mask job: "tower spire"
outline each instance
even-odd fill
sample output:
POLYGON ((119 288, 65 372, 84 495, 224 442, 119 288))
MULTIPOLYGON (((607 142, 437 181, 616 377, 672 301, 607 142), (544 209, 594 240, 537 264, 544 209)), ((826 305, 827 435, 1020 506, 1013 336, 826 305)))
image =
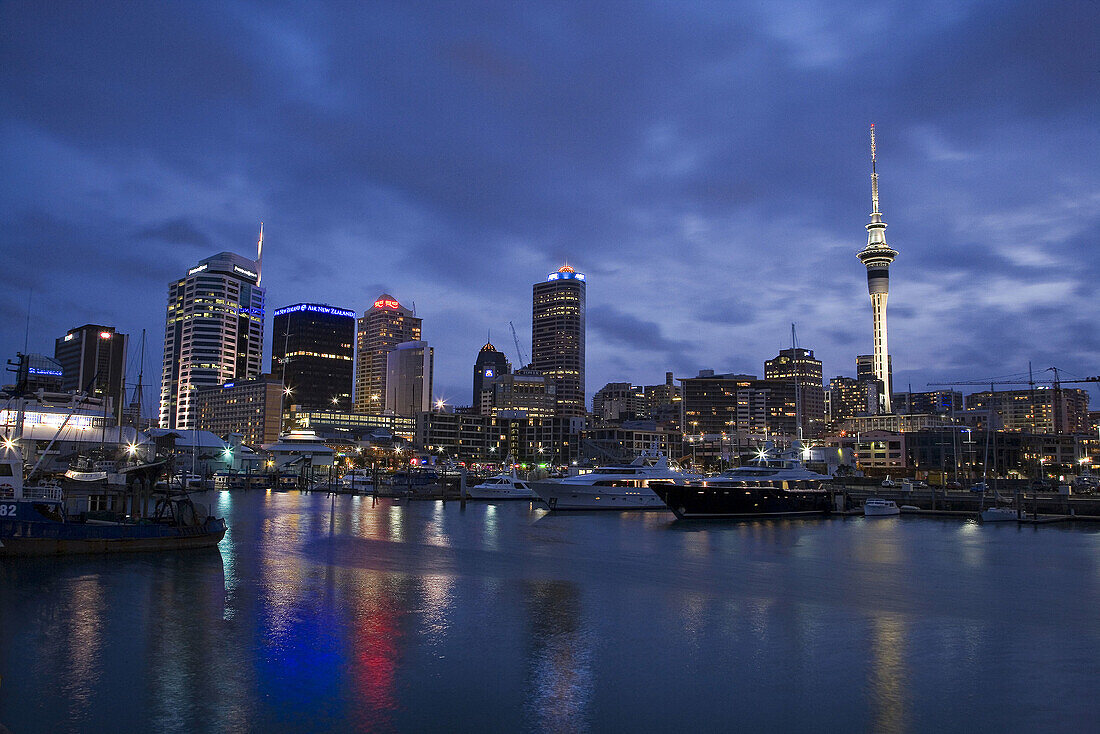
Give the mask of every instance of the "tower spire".
POLYGON ((259 285, 262 277, 262 267, 263 233, 263 221, 260 224, 259 236, 257 246, 257 285, 259 285))
POLYGON ((872 190, 872 199, 873 207, 872 216, 876 215, 880 215, 879 206, 878 179, 876 168, 876 154, 875 127, 873 122, 870 127, 870 141, 872 172, 871 176, 872 190))

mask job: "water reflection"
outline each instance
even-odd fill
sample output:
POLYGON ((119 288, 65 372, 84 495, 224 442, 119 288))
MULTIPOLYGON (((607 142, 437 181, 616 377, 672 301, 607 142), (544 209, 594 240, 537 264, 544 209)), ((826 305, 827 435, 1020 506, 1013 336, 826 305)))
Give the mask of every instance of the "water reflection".
POLYGON ((906 693, 908 689, 907 672, 905 668, 905 624, 898 615, 880 615, 872 619, 871 664, 868 686, 873 722, 871 729, 877 732, 901 733, 906 730, 906 693))
POLYGON ((579 731, 586 728, 587 708, 592 691, 591 653, 589 637, 582 628, 580 592, 574 584, 566 582, 525 583, 524 599, 528 624, 528 670, 524 695, 529 727, 534 730, 560 732, 579 731))

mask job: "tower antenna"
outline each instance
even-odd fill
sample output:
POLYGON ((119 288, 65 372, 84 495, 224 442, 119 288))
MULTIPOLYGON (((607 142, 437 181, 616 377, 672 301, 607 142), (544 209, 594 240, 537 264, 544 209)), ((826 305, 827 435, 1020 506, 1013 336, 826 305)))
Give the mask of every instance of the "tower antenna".
POLYGON ((879 207, 878 179, 876 167, 876 152, 875 127, 873 122, 870 127, 870 143, 872 170, 871 176, 873 209, 872 214, 880 214, 879 207))
POLYGON ((260 224, 259 236, 257 246, 257 285, 259 285, 262 277, 262 266, 263 244, 263 221, 260 224))

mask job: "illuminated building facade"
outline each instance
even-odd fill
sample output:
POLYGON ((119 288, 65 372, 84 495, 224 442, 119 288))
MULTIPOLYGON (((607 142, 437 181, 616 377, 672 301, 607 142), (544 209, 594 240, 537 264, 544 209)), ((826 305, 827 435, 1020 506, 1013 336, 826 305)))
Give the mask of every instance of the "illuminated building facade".
POLYGON ((483 386, 477 412, 483 415, 499 416, 503 414, 534 418, 549 418, 554 416, 556 408, 554 386, 542 373, 531 368, 522 368, 509 373, 497 376, 483 386))
POLYGON ((1030 390, 1011 390, 992 393, 988 391, 970 394, 964 398, 967 411, 986 411, 991 406, 1000 416, 1004 430, 1056 434, 1092 433, 1089 418, 1089 394, 1086 390, 1065 388, 1055 390, 1047 385, 1030 390))
POLYGON ((962 393, 954 390, 936 390, 938 391, 893 393, 892 401, 895 412, 906 413, 953 414, 963 411, 963 400, 962 393))
POLYGON ((63 366, 56 360, 41 354, 21 355, 17 376, 17 388, 31 393, 40 389, 49 392, 63 392, 64 376, 63 366))
POLYGON ((857 254, 867 270, 868 289, 872 305, 873 323, 873 373, 883 386, 880 405, 882 413, 890 413, 892 384, 890 372, 887 327, 887 302, 889 290, 889 268, 898 253, 886 243, 885 234, 886 225, 879 210, 878 179, 876 169, 875 132, 873 124, 871 128, 872 204, 871 222, 866 225, 868 240, 866 247, 857 254))
POLYGON ((812 350, 800 348, 782 349, 776 357, 764 362, 764 378, 770 380, 784 380, 798 386, 797 392, 799 417, 803 437, 818 437, 823 433, 825 421, 825 402, 821 361, 816 359, 812 350))
POLYGON ((511 366, 505 355, 494 347, 491 343, 487 342, 480 350, 474 366, 473 385, 473 399, 471 404, 480 414, 482 399, 482 391, 494 381, 497 377, 502 376, 511 372, 511 366))
POLYGON ((169 284, 160 403, 160 428, 185 430, 197 427, 198 417, 194 402, 198 389, 219 387, 227 382, 254 379, 261 374, 263 351, 263 332, 265 289, 259 286, 260 272, 257 262, 229 252, 223 252, 201 261, 182 278, 169 284))
POLYGON ((382 293, 358 321, 355 369, 355 384, 354 403, 356 412, 378 414, 384 410, 386 398, 387 356, 399 343, 421 340, 422 321, 410 310, 401 305, 392 295, 382 293))
POLYGON ((873 415, 878 412, 880 386, 877 380, 862 380, 855 378, 838 376, 829 380, 829 385, 825 393, 825 401, 826 419, 831 426, 838 422, 859 416, 873 415))
POLYGON ((585 385, 585 321, 586 287, 585 276, 567 265, 548 275, 546 281, 533 285, 532 367, 546 376, 555 389, 556 413, 559 417, 585 416, 586 412, 585 385))
POLYGON ((684 435, 714 442, 724 436, 731 439, 741 439, 751 437, 795 437, 796 396, 793 381, 758 379, 753 375, 737 374, 714 374, 713 370, 702 370, 696 378, 679 378, 682 384, 682 423, 684 435))
POLYGON ((412 417, 420 412, 431 410, 432 404, 434 350, 425 341, 411 341, 399 344, 387 354, 386 394, 385 405, 386 412, 398 415, 412 417))
POLYGON ((646 398, 644 387, 635 386, 628 382, 618 383, 608 383, 595 394, 593 400, 593 413, 598 419, 606 421, 617 421, 627 419, 635 419, 650 415, 649 404, 646 398))
POLYGON ((356 336, 356 319, 353 311, 333 307, 326 304, 301 303, 276 310, 273 315, 272 350, 271 370, 274 375, 281 377, 288 392, 286 404, 300 406, 304 410, 350 410, 352 403, 354 345, 356 336))
POLYGON ((254 379, 227 383, 219 387, 200 389, 195 396, 195 407, 198 417, 197 428, 224 437, 234 433, 241 434, 243 443, 254 448, 278 440, 281 427, 283 389, 281 379, 275 375, 266 374, 254 379))
POLYGON ((115 327, 92 324, 87 324, 71 330, 55 341, 54 359, 62 366, 62 391, 77 392, 87 390, 89 395, 98 398, 109 397, 116 411, 120 409, 123 397, 127 343, 127 335, 117 332, 115 327))

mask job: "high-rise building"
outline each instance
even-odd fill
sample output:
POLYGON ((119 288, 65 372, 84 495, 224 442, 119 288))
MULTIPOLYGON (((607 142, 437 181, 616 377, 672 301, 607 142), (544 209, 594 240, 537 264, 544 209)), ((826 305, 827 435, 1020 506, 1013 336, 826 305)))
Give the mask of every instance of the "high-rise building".
POLYGON ((796 398, 793 381, 758 379, 753 375, 739 374, 716 374, 711 370, 702 370, 696 378, 679 378, 682 384, 682 427, 685 435, 701 438, 726 435, 732 439, 754 436, 774 436, 795 437, 796 398))
POLYGON ((531 368, 522 368, 510 373, 499 375, 484 384, 478 408, 482 415, 540 418, 550 418, 554 416, 556 405, 553 385, 538 371, 531 368))
POLYGON ((480 350, 474 366, 473 385, 473 399, 471 405, 479 413, 482 400, 482 391, 498 377, 511 372, 511 366, 504 353, 497 350, 488 340, 480 350))
POLYGON ((825 404, 821 361, 815 358, 812 350, 800 348, 782 349, 776 357, 764 363, 764 379, 785 380, 798 385, 797 398, 798 423, 805 437, 819 437, 823 432, 825 420, 825 404))
POLYGON ((195 395, 199 389, 218 387, 227 382, 253 379, 261 375, 263 350, 263 330, 265 289, 259 286, 260 266, 257 262, 229 252, 223 252, 201 261, 182 278, 169 284, 160 404, 160 427, 171 429, 192 429, 196 427, 198 416, 193 404, 195 395))
POLYGON ((861 416, 871 415, 877 413, 880 393, 880 387, 877 380, 863 380, 849 377, 839 376, 831 379, 825 394, 826 419, 831 426, 841 421, 861 416))
POLYGON ((121 410, 122 404, 128 335, 117 332, 114 327, 92 324, 87 324, 71 330, 55 341, 54 359, 61 364, 63 374, 62 389, 69 392, 88 391, 89 396, 99 398, 110 397, 116 413, 121 410))
POLYGON ((60 362, 45 355, 39 354, 20 355, 16 386, 19 390, 34 392, 41 389, 46 392, 60 392, 64 390, 64 371, 60 362))
POLYGON ((391 294, 382 294, 358 321, 355 373, 355 411, 361 413, 382 413, 386 402, 387 356, 398 344, 421 340, 422 319, 416 317, 413 311, 404 307, 391 294))
POLYGON ((410 341, 398 344, 387 353, 386 395, 385 410, 396 415, 414 417, 417 413, 430 410, 432 401, 434 349, 423 341, 410 341))
MULTIPOLYGON (((869 382, 874 382, 880 386, 880 394, 877 399, 876 408, 876 412, 882 413, 886 412, 881 393, 881 382, 876 375, 874 364, 874 355, 858 355, 856 358, 856 379, 860 381, 869 382)), ((892 357, 888 354, 887 363, 887 384, 892 386, 892 357)))
POLYGON ((866 247, 857 254, 867 269, 868 289, 872 305, 873 319, 873 368, 875 376, 884 386, 881 402, 882 413, 890 413, 892 384, 890 372, 887 330, 887 303, 889 288, 889 267, 899 253, 886 243, 885 234, 886 225, 879 210, 878 180, 876 166, 875 132, 873 124, 871 128, 872 204, 871 222, 866 225, 868 240, 866 247))
POLYGON ((1064 433, 1091 434, 1088 409, 1090 396, 1087 390, 1041 386, 1030 390, 1009 390, 992 393, 988 391, 969 394, 964 398, 967 411, 987 411, 991 408, 999 414, 1004 430, 1059 434, 1064 433))
POLYGON ((909 392, 893 393, 892 402, 895 412, 907 414, 947 414, 952 415, 963 410, 963 400, 962 393, 954 390, 938 390, 923 392, 909 392))
POLYGON ((553 385, 556 398, 556 415, 563 417, 584 416, 586 412, 585 383, 585 319, 586 285, 585 276, 567 265, 548 275, 546 282, 536 283, 533 287, 532 367, 544 374, 553 385))
POLYGON ((272 339, 272 374, 281 378, 288 393, 286 404, 300 406, 302 410, 350 410, 352 402, 354 344, 356 333, 356 319, 353 311, 332 307, 326 304, 301 303, 274 311, 272 339))
POLYGON ((280 434, 283 399, 282 379, 276 375, 266 374, 254 379, 231 382, 218 387, 199 389, 194 400, 198 429, 208 431, 223 437, 235 433, 242 434, 242 443, 254 447, 276 442, 280 434))
POLYGON ((595 393, 593 401, 593 412, 597 418, 606 421, 632 420, 649 415, 649 406, 646 400, 644 388, 640 386, 635 386, 629 382, 608 383, 595 393))

